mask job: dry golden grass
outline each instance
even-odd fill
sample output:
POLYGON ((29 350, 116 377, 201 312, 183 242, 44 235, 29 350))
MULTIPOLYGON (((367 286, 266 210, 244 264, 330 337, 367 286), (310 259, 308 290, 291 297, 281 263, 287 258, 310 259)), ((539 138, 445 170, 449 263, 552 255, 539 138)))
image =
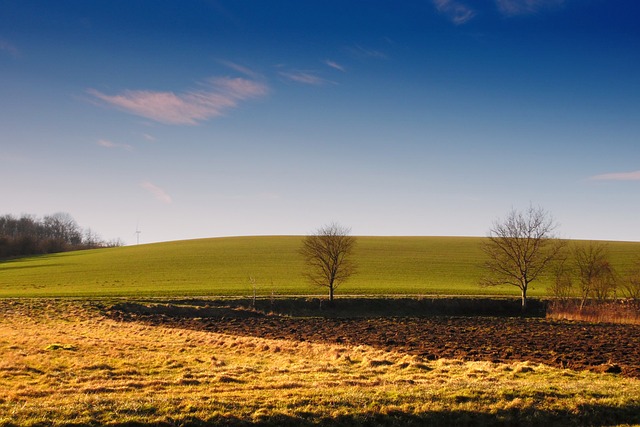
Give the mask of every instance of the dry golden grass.
POLYGON ((117 322, 104 318, 85 304, 54 301, 3 301, 0 305, 0 425, 121 425, 129 423, 164 425, 244 424, 295 425, 378 424, 392 425, 541 423, 590 424, 640 423, 640 381, 608 375, 555 369, 523 362, 504 364, 442 360, 428 362, 416 357, 362 346, 354 347, 231 336, 201 331, 117 322))
POLYGON ((561 320, 568 320, 598 323, 640 324, 640 302, 632 300, 621 300, 601 302, 597 301, 591 301, 581 309, 579 300, 572 300, 566 301, 558 300, 552 302, 549 306, 546 317, 550 319, 561 320))

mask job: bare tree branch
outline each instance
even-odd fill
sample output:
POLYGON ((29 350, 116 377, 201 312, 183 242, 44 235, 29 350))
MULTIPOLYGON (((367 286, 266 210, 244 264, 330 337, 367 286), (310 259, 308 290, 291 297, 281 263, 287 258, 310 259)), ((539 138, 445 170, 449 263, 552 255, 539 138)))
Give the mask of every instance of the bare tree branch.
POLYGON ((305 237, 300 252, 305 261, 307 268, 304 274, 312 284, 328 288, 330 301, 333 302, 335 289, 355 273, 356 267, 351 257, 355 243, 355 238, 349 235, 350 229, 334 223, 319 228, 316 233, 305 237))
POLYGON ((557 226, 550 215, 544 209, 531 206, 524 213, 512 210, 504 220, 494 222, 486 242, 481 246, 488 259, 485 263, 487 274, 481 281, 482 286, 510 285, 520 288, 522 299, 522 309, 526 310, 528 285, 542 274, 552 261, 556 260, 564 246, 564 242, 556 238, 553 234, 557 226))
POLYGON ((616 274, 609 260, 608 250, 606 244, 599 242, 589 242, 588 244, 578 245, 574 248, 574 261, 576 270, 579 280, 579 285, 581 297, 581 302, 580 309, 582 309, 590 296, 601 301, 606 299, 615 292, 616 286, 616 274))

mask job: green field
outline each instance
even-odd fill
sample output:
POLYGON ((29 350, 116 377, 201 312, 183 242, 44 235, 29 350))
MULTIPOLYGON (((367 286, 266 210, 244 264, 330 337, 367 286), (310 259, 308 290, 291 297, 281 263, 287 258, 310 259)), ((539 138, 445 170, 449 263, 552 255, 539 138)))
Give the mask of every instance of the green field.
MULTIPOLYGON (((310 286, 302 276, 303 264, 298 252, 302 236, 269 236, 202 239, 84 251, 26 258, 0 262, 0 297, 133 296, 209 296, 246 296, 254 294, 250 278, 255 278, 257 295, 299 295, 324 294, 324 289, 310 286)), ((477 283, 482 273, 483 254, 480 249, 481 238, 447 237, 358 237, 355 257, 359 272, 337 290, 337 295, 424 294, 518 295, 518 289, 511 287, 480 288, 477 283)), ((640 255, 640 243, 609 242, 612 263, 620 273, 625 273, 640 255)), ((533 296, 545 295, 549 278, 533 284, 529 294, 533 296)))

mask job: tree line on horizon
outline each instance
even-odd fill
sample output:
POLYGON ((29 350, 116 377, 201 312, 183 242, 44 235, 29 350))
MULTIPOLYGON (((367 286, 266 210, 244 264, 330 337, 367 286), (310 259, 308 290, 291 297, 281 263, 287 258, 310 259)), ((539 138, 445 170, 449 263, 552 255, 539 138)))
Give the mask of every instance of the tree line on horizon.
POLYGON ((81 228, 69 213, 59 212, 39 218, 33 215, 23 214, 18 217, 8 214, 0 216, 0 259, 19 257, 23 256, 47 254, 78 250, 122 246, 120 240, 105 241, 96 233, 89 228, 81 228))

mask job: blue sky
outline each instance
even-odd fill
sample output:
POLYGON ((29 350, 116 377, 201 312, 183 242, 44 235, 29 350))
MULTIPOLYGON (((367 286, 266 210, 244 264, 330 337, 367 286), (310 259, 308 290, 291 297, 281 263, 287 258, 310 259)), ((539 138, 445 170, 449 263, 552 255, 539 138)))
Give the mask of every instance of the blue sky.
POLYGON ((238 235, 305 234, 333 220, 350 227, 355 235, 486 235, 491 223, 513 209, 541 206, 553 214, 562 237, 640 241, 640 1, 583 0, 259 1, 119 1, 48 1, 0 0, 0 213, 45 215, 64 210, 105 238, 135 243, 138 226, 141 242, 238 235))

